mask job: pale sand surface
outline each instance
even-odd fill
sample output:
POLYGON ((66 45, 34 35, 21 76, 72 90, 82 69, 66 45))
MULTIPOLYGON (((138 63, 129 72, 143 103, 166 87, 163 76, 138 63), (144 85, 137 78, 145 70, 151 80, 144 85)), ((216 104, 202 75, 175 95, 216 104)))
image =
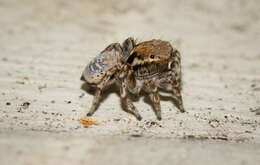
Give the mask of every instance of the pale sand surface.
POLYGON ((55 0, 0 0, 0 160, 1 165, 21 164, 25 165, 36 164, 184 164, 250 164, 255 165, 260 162, 260 116, 249 110, 260 107, 260 1, 256 0, 240 1, 223 0, 215 1, 200 0, 184 1, 171 0, 161 1, 145 1, 141 0, 125 1, 113 0, 109 1, 93 0, 86 1, 80 0, 71 1, 55 0), (157 121, 150 102, 145 95, 133 101, 144 120, 138 121, 132 116, 122 110, 118 93, 118 89, 113 86, 106 92, 98 109, 92 118, 101 125, 85 128, 79 124, 78 119, 85 115, 91 106, 93 96, 92 92, 81 90, 82 83, 79 79, 82 71, 87 63, 109 44, 113 42, 121 42, 130 35, 141 41, 157 38, 170 41, 182 53, 183 79, 183 93, 184 105, 188 113, 181 114, 173 104, 172 99, 163 92, 161 97, 162 121, 157 121), (20 107, 25 101, 30 103, 28 108, 20 107))

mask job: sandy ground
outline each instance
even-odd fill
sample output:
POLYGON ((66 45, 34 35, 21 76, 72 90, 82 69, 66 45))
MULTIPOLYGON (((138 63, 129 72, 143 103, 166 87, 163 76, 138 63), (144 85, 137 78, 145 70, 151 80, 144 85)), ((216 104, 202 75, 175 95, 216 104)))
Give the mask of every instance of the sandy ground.
POLYGON ((260 116, 250 110, 260 107, 260 1, 256 0, 241 1, 222 0, 214 1, 200 0, 184 1, 171 0, 163 1, 151 1, 137 0, 127 1, 113 0, 109 1, 93 0, 86 1, 80 0, 71 1, 57 0, 0 0, 0 160, 0 165, 63 164, 192 164, 256 164, 260 162, 260 116), (173 104, 170 98, 163 94, 161 104, 163 121, 157 121, 150 103, 144 95, 134 102, 143 118, 142 122, 138 121, 132 116, 122 110, 117 88, 112 87, 105 93, 101 104, 92 118, 100 125, 86 128, 79 124, 78 119, 85 115, 91 106, 93 94, 82 89, 82 83, 79 79, 82 71, 87 63, 109 44, 113 42, 121 42, 130 35, 141 41, 157 38, 168 40, 182 52, 183 80, 183 93, 184 105, 188 113, 181 114, 173 104))

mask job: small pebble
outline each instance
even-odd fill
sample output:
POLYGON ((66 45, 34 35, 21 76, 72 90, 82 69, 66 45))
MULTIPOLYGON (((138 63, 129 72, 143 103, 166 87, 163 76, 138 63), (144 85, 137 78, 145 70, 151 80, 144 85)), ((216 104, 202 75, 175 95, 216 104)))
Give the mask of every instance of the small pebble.
POLYGON ((25 109, 29 108, 30 103, 29 102, 25 102, 21 105, 23 109, 25 109))
POLYGON ((140 134, 133 134, 129 136, 132 136, 130 137, 138 138, 144 136, 140 134))
POLYGON ((79 98, 83 98, 85 95, 83 92, 79 97, 79 98))
POLYGON ((9 102, 7 102, 6 105, 8 105, 8 106, 12 104, 9 102))

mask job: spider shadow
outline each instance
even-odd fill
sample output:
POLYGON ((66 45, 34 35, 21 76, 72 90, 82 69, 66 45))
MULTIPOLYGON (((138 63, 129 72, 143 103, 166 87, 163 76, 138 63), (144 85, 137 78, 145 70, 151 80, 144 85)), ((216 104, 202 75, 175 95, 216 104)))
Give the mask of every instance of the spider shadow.
MULTIPOLYGON (((163 101, 168 101, 172 102, 172 103, 175 107, 179 109, 179 105, 177 100, 174 95, 173 96, 171 91, 161 90, 159 90, 160 104, 162 100, 163 101), (166 93, 169 95, 163 95, 160 93, 166 93)), ((144 102, 151 106, 152 109, 155 114, 156 114, 156 111, 153 100, 152 101, 152 97, 151 96, 150 98, 148 93, 145 93, 144 96, 145 96, 143 100, 144 100, 144 102)))
MULTIPOLYGON (((119 87, 115 84, 111 84, 103 89, 102 92, 101 97, 97 106, 96 110, 97 110, 102 102, 106 100, 111 93, 115 93, 119 98, 120 96, 120 92, 119 87)), ((154 104, 149 95, 149 94, 143 91, 142 90, 138 96, 130 93, 131 92, 128 92, 128 96, 132 102, 137 102, 141 99, 140 98, 144 97, 144 102, 151 106, 151 107, 155 114, 155 112, 156 112, 154 104)), ((171 101, 175 106, 175 107, 179 108, 178 105, 178 103, 174 96, 165 96, 160 94, 161 92, 171 94, 169 93, 173 93, 169 91, 160 90, 159 96, 161 101, 171 101)), ((88 83, 83 83, 80 88, 89 94, 95 96, 96 87, 94 86, 89 85, 88 83)), ((127 109, 127 106, 123 103, 121 99, 120 98, 120 103, 122 110, 130 114, 133 114, 133 112, 127 109)), ((94 100, 94 97, 93 98, 94 100)), ((137 109, 138 111, 138 108, 137 109)))
MULTIPOLYGON (((119 98, 120 96, 120 90, 118 86, 114 83, 104 88, 102 91, 101 97, 98 103, 96 110, 97 110, 102 102, 106 100, 111 93, 115 93, 119 98)), ((95 86, 92 86, 85 82, 81 85, 81 89, 88 93, 89 94, 95 96, 96 88, 95 86)), ((122 110, 128 113, 133 114, 133 112, 128 110, 126 106, 122 101, 120 98, 120 103, 122 110)), ((129 94, 130 99, 135 102, 139 100, 140 98, 135 96, 131 94, 129 94)), ((93 98, 94 100, 94 97, 93 98)))
MULTIPOLYGON (((114 93, 118 95, 119 97, 120 95, 120 93, 118 87, 117 88, 116 84, 111 84, 113 85, 110 85, 102 89, 101 97, 100 98, 99 102, 97 106, 97 110, 98 108, 99 107, 101 102, 105 101, 111 93, 114 93)), ((93 98, 94 100, 96 90, 96 86, 92 86, 87 83, 83 83, 81 86, 81 89, 88 93, 89 94, 94 96, 93 98)))

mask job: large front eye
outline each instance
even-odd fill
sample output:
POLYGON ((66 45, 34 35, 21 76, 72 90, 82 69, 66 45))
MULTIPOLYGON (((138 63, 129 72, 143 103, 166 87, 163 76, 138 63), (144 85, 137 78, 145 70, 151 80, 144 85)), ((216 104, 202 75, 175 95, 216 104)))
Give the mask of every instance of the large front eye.
POLYGON ((154 55, 151 55, 150 58, 153 59, 154 59, 154 55))

